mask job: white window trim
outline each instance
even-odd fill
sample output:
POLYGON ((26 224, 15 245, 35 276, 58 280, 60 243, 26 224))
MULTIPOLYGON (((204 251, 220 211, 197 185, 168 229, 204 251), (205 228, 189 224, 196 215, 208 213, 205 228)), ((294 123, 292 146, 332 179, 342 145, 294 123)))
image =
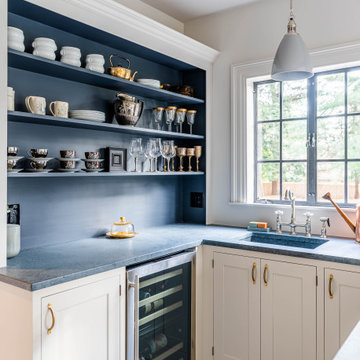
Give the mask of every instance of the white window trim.
MULTIPOLYGON (((252 84, 256 81, 266 80, 270 78, 272 63, 272 59, 253 62, 232 64, 231 69, 231 168, 231 186, 230 205, 243 204, 253 204, 254 169, 253 158, 254 160, 253 135, 253 103, 252 96, 247 95, 253 91, 252 84)), ((316 72, 329 70, 340 67, 344 68, 359 65, 360 53, 360 43, 357 42, 329 48, 315 50, 310 52, 311 59, 316 72)), ((258 204, 258 206, 270 206, 263 204, 258 204)))

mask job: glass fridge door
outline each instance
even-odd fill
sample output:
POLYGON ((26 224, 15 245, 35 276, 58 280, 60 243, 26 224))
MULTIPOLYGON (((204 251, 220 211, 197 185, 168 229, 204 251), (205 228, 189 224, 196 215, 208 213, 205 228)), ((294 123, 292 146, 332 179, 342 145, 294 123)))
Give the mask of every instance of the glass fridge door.
POLYGON ((172 267, 143 276, 140 274, 136 279, 136 289, 134 311, 135 315, 133 320, 137 323, 134 330, 138 332, 135 337, 134 346, 136 350, 130 359, 138 360, 191 360, 191 280, 192 262, 187 262, 176 266, 172 267))

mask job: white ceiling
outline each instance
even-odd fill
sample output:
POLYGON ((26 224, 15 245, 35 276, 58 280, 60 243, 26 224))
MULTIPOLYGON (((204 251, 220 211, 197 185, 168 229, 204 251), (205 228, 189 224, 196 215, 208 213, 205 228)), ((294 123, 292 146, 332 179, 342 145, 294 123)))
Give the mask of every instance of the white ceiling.
POLYGON ((173 17, 174 18, 183 22, 186 22, 195 18, 226 10, 231 8, 240 6, 257 1, 259 0, 141 0, 145 3, 173 17))

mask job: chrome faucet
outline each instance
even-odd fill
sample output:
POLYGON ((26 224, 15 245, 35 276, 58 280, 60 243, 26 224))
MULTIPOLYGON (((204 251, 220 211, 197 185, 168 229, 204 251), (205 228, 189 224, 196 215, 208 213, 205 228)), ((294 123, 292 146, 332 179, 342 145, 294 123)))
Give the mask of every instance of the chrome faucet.
POLYGON ((295 202, 296 198, 294 194, 290 189, 286 189, 284 199, 291 202, 291 212, 290 223, 281 223, 281 216, 283 215, 283 211, 279 210, 275 211, 276 217, 276 233, 281 234, 283 226, 290 226, 290 235, 296 235, 296 227, 303 227, 305 231, 305 236, 311 237, 311 218, 313 215, 312 213, 308 212, 305 213, 306 220, 305 224, 296 224, 296 219, 295 202))

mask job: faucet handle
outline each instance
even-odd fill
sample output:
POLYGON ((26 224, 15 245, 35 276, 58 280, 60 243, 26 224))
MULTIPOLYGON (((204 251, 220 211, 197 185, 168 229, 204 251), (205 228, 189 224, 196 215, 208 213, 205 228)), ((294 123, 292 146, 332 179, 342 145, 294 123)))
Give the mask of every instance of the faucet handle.
POLYGON ((321 238, 325 238, 327 237, 327 233, 326 224, 330 227, 330 219, 327 217, 321 217, 320 220, 322 223, 321 233, 320 236, 321 238))
POLYGON ((305 212, 304 215, 308 221, 309 220, 311 219, 311 218, 314 214, 308 211, 309 212, 305 212))
POLYGON ((327 224, 330 228, 330 218, 328 217, 320 217, 320 220, 323 224, 324 227, 326 222, 327 224))
POLYGON ((276 210, 275 213, 277 216, 281 215, 279 216, 283 215, 283 211, 281 210, 276 210))

